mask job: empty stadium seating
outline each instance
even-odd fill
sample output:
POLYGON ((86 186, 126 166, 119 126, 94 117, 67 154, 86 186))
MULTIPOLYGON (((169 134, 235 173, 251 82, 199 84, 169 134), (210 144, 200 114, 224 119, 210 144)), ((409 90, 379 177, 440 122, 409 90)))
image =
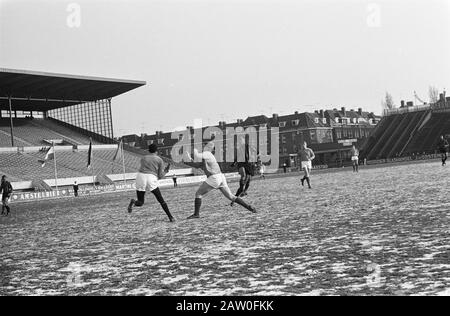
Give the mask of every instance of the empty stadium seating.
MULTIPOLYGON (((30 146, 38 146, 49 145, 44 140, 63 140, 68 144, 76 145, 89 144, 90 138, 79 133, 77 133, 66 127, 59 125, 53 121, 46 119, 14 119, 13 123, 14 129, 14 138, 15 146, 23 147, 30 146)), ((11 146, 11 142, 10 123, 9 119, 0 119, 0 147, 7 147, 11 146)), ((93 144, 100 144, 99 142, 93 141, 93 144)))
POLYGON ((420 125, 425 119, 427 115, 426 111, 421 112, 409 113, 404 118, 401 126, 397 129, 396 134, 392 136, 392 140, 391 144, 390 150, 387 155, 387 157, 401 156, 406 148, 405 144, 407 144, 414 134, 420 125))
POLYGON ((373 159, 374 153, 375 153, 374 149, 378 142, 380 138, 384 133, 385 129, 392 123, 393 117, 389 116, 384 116, 381 120, 371 134, 361 151, 361 154, 368 159, 373 159))
MULTIPOLYGON (((0 147, 7 147, 11 146, 11 135, 9 131, 7 132, 6 132, 4 127, 0 126, 0 147)), ((30 146, 31 146, 31 144, 23 140, 21 140, 16 137, 14 138, 15 146, 21 147, 30 146)))
MULTIPOLYGON (((56 146, 56 161, 58 178, 75 178, 95 175, 101 177, 110 174, 135 173, 139 169, 141 157, 148 151, 135 149, 131 150, 124 150, 124 157, 125 171, 123 165, 122 157, 112 161, 117 149, 114 145, 103 145, 97 141, 93 140, 93 146, 91 168, 87 168, 89 137, 68 127, 61 125, 56 121, 49 119, 14 119, 14 148, 11 148, 10 120, 2 118, 0 122, 0 174, 6 174, 11 182, 29 181, 38 182, 44 179, 53 179, 55 175, 54 161, 48 161, 42 168, 42 162, 50 145, 45 140, 63 140, 62 147, 56 146)), ((170 163, 173 169, 190 167, 181 163, 175 163, 169 159, 163 158, 166 163, 170 163)))
MULTIPOLYGON (((56 156, 57 170, 59 178, 65 178, 87 176, 94 174, 108 174, 123 173, 122 160, 114 162, 112 160, 115 153, 115 149, 101 149, 99 150, 93 150, 92 159, 92 166, 90 170, 87 169, 87 151, 80 151, 76 152, 70 151, 57 151, 56 156)), ((16 181, 23 180, 29 180, 50 179, 54 178, 54 161, 47 162, 43 168, 41 161, 45 156, 45 152, 36 152, 30 153, 18 152, 16 153, 0 153, 0 173, 7 174, 16 181)), ((136 172, 139 166, 140 158, 132 154, 125 152, 125 166, 126 172, 136 172)))
MULTIPOLYGON (((56 134, 61 136, 69 142, 76 145, 83 144, 88 144, 90 140, 89 137, 73 131, 71 129, 61 125, 52 120, 46 119, 36 119, 31 122, 36 126, 37 126, 42 130, 49 130, 56 134)), ((102 144, 95 140, 91 140, 93 144, 102 144)))
POLYGON ((411 153, 429 153, 434 152, 438 149, 436 147, 440 135, 446 134, 445 131, 448 130, 448 125, 450 121, 450 113, 444 113, 433 113, 430 118, 428 122, 419 130, 418 130, 416 135, 406 149, 406 152, 411 153))
POLYGON ((441 112, 424 109, 424 110, 391 115, 383 117, 379 125, 374 131, 369 140, 365 145, 363 149, 365 156, 368 160, 375 159, 382 159, 421 153, 435 153, 437 150, 436 146, 440 135, 450 135, 450 112, 440 111, 441 112))

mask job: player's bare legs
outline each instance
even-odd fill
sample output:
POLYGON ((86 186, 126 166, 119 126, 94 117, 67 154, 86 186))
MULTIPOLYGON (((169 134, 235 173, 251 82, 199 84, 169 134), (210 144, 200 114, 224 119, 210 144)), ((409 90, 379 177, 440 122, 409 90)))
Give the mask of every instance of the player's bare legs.
POLYGON ((354 160, 353 163, 353 171, 355 172, 359 172, 359 165, 358 160, 354 160))
POLYGON ((304 173, 304 177, 301 180, 302 185, 304 186, 304 181, 306 180, 308 184, 308 186, 311 190, 310 177, 310 171, 308 167, 306 165, 303 169, 304 173))

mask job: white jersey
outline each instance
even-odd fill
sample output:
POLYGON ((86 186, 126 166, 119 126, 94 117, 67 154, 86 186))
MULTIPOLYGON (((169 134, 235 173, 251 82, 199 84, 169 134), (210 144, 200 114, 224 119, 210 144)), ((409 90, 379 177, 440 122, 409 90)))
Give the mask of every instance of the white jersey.
POLYGON ((196 159, 202 159, 203 164, 202 168, 205 173, 207 177, 209 177, 213 175, 221 174, 222 173, 219 165, 215 157, 211 152, 207 151, 203 152, 204 153, 199 153, 195 150, 194 149, 194 154, 196 159))

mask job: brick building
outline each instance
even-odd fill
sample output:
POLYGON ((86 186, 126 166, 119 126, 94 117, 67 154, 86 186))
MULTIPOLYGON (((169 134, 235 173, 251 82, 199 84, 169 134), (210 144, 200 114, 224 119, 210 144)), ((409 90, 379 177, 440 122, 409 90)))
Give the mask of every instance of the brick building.
MULTIPOLYGON (((359 148, 382 117, 366 112, 361 109, 355 110, 342 109, 322 110, 311 113, 306 112, 302 113, 296 112, 290 115, 281 115, 273 114, 271 118, 263 115, 249 117, 245 120, 239 119, 233 123, 220 122, 216 127, 222 130, 225 138, 225 129, 229 127, 254 127, 258 130, 262 127, 279 127, 279 145, 280 165, 286 164, 290 167, 298 167, 297 153, 302 142, 306 141, 309 147, 315 151, 316 155, 315 165, 339 166, 350 160, 350 150, 353 143, 359 148)), ((180 132, 179 139, 172 139, 172 132, 163 133, 159 131, 152 135, 144 134, 140 136, 134 135, 123 136, 124 143, 137 147, 146 148, 152 143, 159 144, 161 155, 169 157, 172 148, 181 138, 185 132, 180 132)), ((194 129, 188 126, 186 130, 194 134, 194 129)), ((226 145, 223 149, 226 153, 226 145)), ((202 131, 209 127, 204 127, 202 131)))

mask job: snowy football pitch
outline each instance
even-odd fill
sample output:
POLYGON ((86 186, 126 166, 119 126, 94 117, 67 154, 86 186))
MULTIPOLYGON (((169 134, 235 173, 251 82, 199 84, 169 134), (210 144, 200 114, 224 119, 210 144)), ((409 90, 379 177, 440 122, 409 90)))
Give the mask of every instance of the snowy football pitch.
MULTIPOLYGON (((314 173, 312 177, 313 191, 300 186, 299 177, 283 177, 253 182, 246 199, 258 208, 259 214, 252 214, 238 206, 230 207, 218 191, 204 198, 200 220, 188 221, 184 219, 192 213, 195 186, 163 190, 163 194, 178 222, 171 224, 152 196, 147 194, 146 205, 129 216, 125 208, 133 193, 21 204, 13 204, 13 217, 0 219, 1 266, 0 281, 0 295, 305 295, 422 295, 448 294, 450 286, 450 206, 449 195, 450 169, 441 167, 438 162, 432 162, 365 169, 354 175, 350 170, 326 173, 314 173)), ((234 192, 237 188, 237 182, 229 184, 234 192)))

